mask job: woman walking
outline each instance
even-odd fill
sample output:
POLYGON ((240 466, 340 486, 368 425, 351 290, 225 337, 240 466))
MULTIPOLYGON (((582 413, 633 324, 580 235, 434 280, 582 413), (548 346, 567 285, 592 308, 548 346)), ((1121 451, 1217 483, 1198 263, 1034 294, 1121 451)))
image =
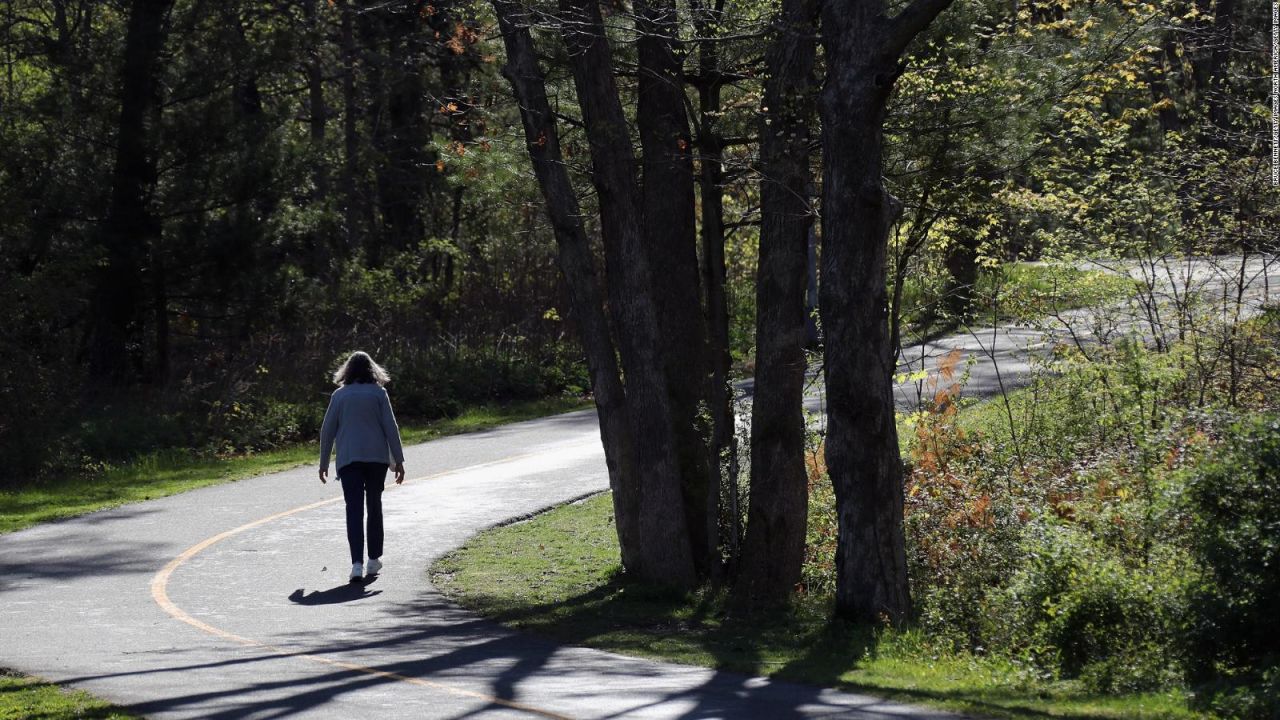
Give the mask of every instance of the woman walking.
POLYGON ((346 527, 352 562, 350 581, 355 582, 366 576, 376 576, 383 566, 380 558, 383 552, 383 523, 381 499, 389 466, 394 463, 395 482, 400 485, 404 479, 403 454, 399 433, 388 395, 383 387, 391 378, 366 352, 353 352, 332 378, 339 387, 332 395, 322 425, 319 479, 326 483, 331 451, 337 442, 337 474, 341 482, 346 506, 346 527), (366 501, 368 506, 367 532, 369 562, 364 564, 364 535, 362 523, 366 501))

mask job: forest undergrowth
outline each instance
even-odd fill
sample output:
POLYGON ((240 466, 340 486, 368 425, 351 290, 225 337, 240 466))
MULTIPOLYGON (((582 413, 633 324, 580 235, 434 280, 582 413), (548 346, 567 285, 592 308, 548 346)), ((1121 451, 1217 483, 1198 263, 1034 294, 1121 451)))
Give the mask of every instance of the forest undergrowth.
MULTIPOLYGON (((1228 717, 1274 718, 1280 710, 1280 614, 1280 585, 1273 567, 1280 558, 1280 424, 1276 364, 1280 349, 1280 313, 1273 309, 1235 327, 1233 360, 1206 366, 1188 342, 1158 353, 1132 338, 1090 350, 1062 345, 1048 368, 1028 386, 1006 397, 967 407, 960 397, 964 373, 954 358, 933 381, 931 402, 912 418, 905 500, 909 555, 919 629, 949 652, 1004 656, 1034 680, 1070 679, 1099 694, 1186 688, 1193 706, 1228 717)), ((835 530, 819 452, 810 456, 813 501, 806 586, 811 593, 831 592, 835 530)))

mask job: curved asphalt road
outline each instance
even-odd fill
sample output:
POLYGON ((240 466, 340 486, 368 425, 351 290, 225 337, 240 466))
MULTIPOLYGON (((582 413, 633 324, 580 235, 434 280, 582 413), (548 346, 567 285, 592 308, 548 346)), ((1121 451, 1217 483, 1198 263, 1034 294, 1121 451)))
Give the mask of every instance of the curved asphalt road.
MULTIPOLYGON (((47 524, 0 537, 0 665, 84 689, 154 718, 729 718, 781 720, 796 718, 954 718, 946 714, 828 690, 570 648, 502 629, 446 603, 424 578, 430 562, 486 527, 607 488, 594 412, 584 411, 426 443, 405 449, 410 481, 386 492, 387 564, 380 578, 365 587, 346 584, 347 559, 339 485, 320 485, 311 466, 47 524)), ((974 377, 965 393, 982 395, 1025 376, 1027 355, 1055 340, 1041 330, 1009 329, 947 338, 917 352, 925 368, 935 367, 938 354, 955 348, 975 356, 974 377)), ((1261 303, 1279 278, 1268 264, 1261 269, 1261 303)), ((899 403, 909 404, 912 392, 900 390, 899 403)))
POLYGON ((594 412, 584 411, 421 444, 405 450, 410 481, 386 491, 387 565, 376 582, 350 587, 339 487, 319 483, 311 466, 29 528, 0 538, 0 665, 84 689, 153 718, 769 718, 933 718, 954 717, 849 694, 572 648, 505 630, 446 603, 424 578, 431 561, 489 525, 607 488, 594 412))

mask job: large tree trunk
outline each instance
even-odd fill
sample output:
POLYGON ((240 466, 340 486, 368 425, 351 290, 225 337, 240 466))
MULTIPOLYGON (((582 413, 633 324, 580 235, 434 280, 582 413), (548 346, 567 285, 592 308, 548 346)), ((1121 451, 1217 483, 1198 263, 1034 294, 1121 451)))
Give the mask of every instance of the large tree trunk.
POLYGON ((132 380, 140 358, 130 357, 129 348, 138 338, 141 272, 149 247, 159 236, 161 226, 150 208, 149 197, 156 180, 156 160, 151 148, 153 140, 147 121, 159 101, 156 62, 164 42, 164 21, 173 0, 135 0, 130 7, 120 79, 120 110, 116 135, 116 153, 111 179, 111 193, 108 209, 100 230, 101 243, 106 252, 106 262, 98 274, 93 305, 89 363, 90 380, 98 385, 121 386, 132 380))
POLYGON ((318 15, 320 0, 306 0, 303 5, 308 32, 312 46, 307 53, 306 73, 308 92, 308 122, 311 150, 315 155, 314 159, 313 180, 315 187, 314 198, 322 204, 327 197, 329 180, 326 164, 321 154, 326 141, 328 112, 324 98, 324 74, 320 22, 318 15))
MULTIPOLYGON (((325 152, 328 141, 328 125, 329 111, 325 98, 325 49, 329 45, 320 16, 321 0, 305 0, 302 4, 306 25, 309 48, 306 54, 305 72, 308 91, 306 105, 310 143, 309 152, 313 189, 309 196, 309 202, 318 208, 327 209, 331 192, 331 175, 325 152)), ((344 239, 328 221, 310 232, 311 250, 308 254, 312 275, 326 277, 329 269, 341 262, 345 245, 344 239)))
POLYGON ((947 277, 941 304, 949 322, 966 323, 973 319, 976 287, 978 276, 978 253, 981 241, 976 221, 978 218, 966 217, 960 220, 960 226, 945 251, 944 263, 947 273, 947 277))
POLYGON ((384 70, 385 57, 380 57, 376 48, 387 46, 386 53, 393 56, 398 54, 394 38, 386 38, 384 28, 377 13, 386 10, 386 5, 382 4, 374 8, 362 7, 356 18, 357 41, 362 49, 360 78, 365 89, 363 93, 365 125, 368 141, 368 158, 364 172, 372 172, 372 178, 356 184, 363 192, 361 218, 365 225, 363 241, 365 267, 376 268, 381 266, 383 251, 394 228, 394 221, 388 220, 388 207, 393 204, 386 193, 394 195, 398 190, 390 179, 392 163, 388 139, 392 133, 387 115, 388 83, 387 74, 384 70))
POLYGON ((910 612, 903 525, 903 480, 891 386, 894 365, 887 314, 885 264, 890 226, 900 205, 884 188, 882 177, 883 123, 888 98, 902 67, 900 60, 909 42, 952 0, 914 0, 898 17, 888 18, 883 0, 827 0, 822 11, 822 37, 827 67, 821 107, 823 147, 822 264, 820 308, 825 336, 825 375, 828 399, 827 465, 837 498, 838 523, 837 570, 837 613, 864 622, 905 621, 910 612))
POLYGON ((612 315, 618 333, 626 385, 628 411, 639 465, 640 493, 638 529, 643 541, 629 569, 640 579, 680 587, 693 587, 697 578, 690 546, 668 393, 649 257, 643 242, 642 221, 631 140, 613 74, 613 61, 596 0, 560 0, 562 32, 566 44, 592 156, 592 178, 599 201, 612 315))
MULTIPOLYGON (((713 9, 696 0, 691 0, 694 25, 699 37, 698 54, 699 127, 697 141, 700 163, 698 182, 701 202, 701 237, 708 337, 707 350, 711 374, 708 402, 712 425, 708 459, 711 476, 707 486, 706 522, 708 535, 716 545, 715 550, 723 545, 732 564, 740 554, 741 534, 738 482, 732 460, 737 453, 730 375, 732 360, 730 351, 723 190, 724 175, 723 158, 724 143, 719 128, 719 118, 722 111, 721 91, 724 80, 716 30, 725 0, 716 0, 713 9), (724 484, 725 508, 721 508, 721 485, 724 484)), ((734 567, 718 569, 734 572, 734 567)))
POLYGON ((162 387, 169 379, 170 365, 170 345, 169 300, 166 265, 163 250, 159 241, 158 232, 152 244, 150 255, 150 277, 153 324, 154 358, 150 374, 152 383, 162 387))
MULTIPOLYGON (((890 381, 893 367, 886 313, 885 242, 893 214, 893 200, 880 184, 880 118, 857 118, 860 113, 847 105, 839 110, 824 108, 825 152, 822 273, 820 304, 825 334, 825 364, 829 421, 826 449, 827 466, 836 492, 839 523, 837 558, 839 611, 862 621, 876 621, 883 615, 899 621, 909 614, 902 516, 902 475, 890 381), (839 118, 842 110, 852 117, 839 118)), ((824 99, 836 106, 830 92, 824 99)))
MULTIPOLYGON (((343 61, 342 90, 343 100, 343 163, 340 179, 345 225, 345 245, 338 254, 338 260, 343 260, 359 246, 361 221, 364 216, 363 207, 363 197, 359 185, 359 139, 357 125, 359 112, 356 82, 357 51, 355 41, 355 11, 351 4, 352 0, 340 0, 340 39, 343 61)), ((336 294, 337 285, 336 281, 332 286, 336 294)))
POLYGON ((378 159, 375 168, 378 225, 370 234, 369 265, 381 265, 381 254, 384 248, 399 251, 416 247, 425 235, 421 209, 425 194, 427 163, 424 157, 427 141, 423 113, 424 87, 415 35, 426 31, 416 2, 412 0, 377 4, 364 11, 367 47, 383 49, 372 54, 368 66, 371 103, 369 116, 371 142, 378 159))
POLYGON ((557 242, 560 268, 570 297, 571 306, 587 358, 608 470, 623 564, 626 568, 635 566, 642 541, 636 530, 639 505, 636 460, 631 442, 626 403, 587 234, 582 225, 579 203, 563 160, 554 116, 546 93, 545 78, 537 62, 526 9, 512 0, 492 0, 507 54, 503 74, 510 83, 520 109, 527 147, 547 208, 557 242))
POLYGON ((756 368, 752 415, 751 454, 751 485, 745 541, 739 578, 735 587, 735 602, 747 606, 770 606, 786 601, 800 580, 806 532, 808 489, 804 458, 803 388, 806 366, 805 299, 809 233, 813 217, 808 196, 811 185, 808 128, 812 120, 815 88, 814 73, 818 0, 783 0, 781 14, 766 58, 765 109, 761 126, 761 226, 757 283, 756 368))
POLYGON ((696 238, 694 183, 689 126, 686 112, 675 3, 671 0, 636 0, 639 64, 637 122, 642 150, 642 209, 644 237, 652 272, 652 285, 664 347, 663 357, 691 546, 696 570, 703 577, 710 574, 716 553, 716 534, 709 518, 714 518, 715 504, 709 502, 710 469, 707 451, 707 427, 699 420, 700 408, 709 389, 707 374, 706 335, 700 300, 696 238))

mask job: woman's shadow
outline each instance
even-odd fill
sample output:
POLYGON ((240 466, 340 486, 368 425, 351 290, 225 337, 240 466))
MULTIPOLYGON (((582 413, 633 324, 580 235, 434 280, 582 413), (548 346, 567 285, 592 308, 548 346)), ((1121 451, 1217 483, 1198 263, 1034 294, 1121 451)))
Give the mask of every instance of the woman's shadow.
POLYGON ((318 590, 307 593, 301 588, 295 590, 287 597, 291 602, 302 605, 321 605, 342 603, 354 601, 375 596, 381 593, 380 589, 371 591, 367 587, 377 578, 375 576, 360 582, 350 582, 325 590, 318 590))

